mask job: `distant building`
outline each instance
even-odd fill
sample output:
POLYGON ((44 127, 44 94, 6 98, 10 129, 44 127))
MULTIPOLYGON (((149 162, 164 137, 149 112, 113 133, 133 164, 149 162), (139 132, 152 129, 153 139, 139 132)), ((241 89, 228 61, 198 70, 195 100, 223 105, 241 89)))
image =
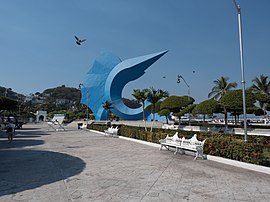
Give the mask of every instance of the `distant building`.
POLYGON ((36 121, 38 122, 42 122, 46 120, 47 120, 47 111, 37 111, 35 115, 36 115, 36 121))

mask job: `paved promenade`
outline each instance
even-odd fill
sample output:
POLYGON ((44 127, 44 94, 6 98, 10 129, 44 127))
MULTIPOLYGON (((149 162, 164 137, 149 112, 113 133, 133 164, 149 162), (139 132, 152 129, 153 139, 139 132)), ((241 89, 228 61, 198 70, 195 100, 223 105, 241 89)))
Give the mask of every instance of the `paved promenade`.
POLYGON ((23 130, 18 130, 14 142, 7 144, 7 140, 1 132, 0 141, 0 202, 79 202, 98 201, 102 202, 111 201, 194 201, 269 201, 270 195, 270 175, 231 166, 207 160, 193 160, 192 156, 184 155, 175 155, 169 151, 160 151, 156 148, 123 139, 106 137, 98 133, 80 130, 70 126, 65 132, 49 132, 46 125, 33 125, 24 125, 23 130))

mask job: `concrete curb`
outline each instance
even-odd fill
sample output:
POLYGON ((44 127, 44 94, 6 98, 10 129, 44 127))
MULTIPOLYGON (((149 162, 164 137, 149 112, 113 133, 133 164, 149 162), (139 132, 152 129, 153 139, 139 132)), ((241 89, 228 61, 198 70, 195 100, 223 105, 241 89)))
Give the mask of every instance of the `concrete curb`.
MULTIPOLYGON (((255 171, 263 173, 268 174, 270 175, 270 167, 268 167, 252 164, 229 159, 224 158, 210 155, 207 155, 207 160, 209 160, 221 163, 238 167, 243 168, 249 170, 255 171)), ((150 146, 157 148, 160 148, 160 144, 148 142, 141 140, 130 138, 122 136, 119 136, 120 139, 122 139, 138 143, 150 146)), ((91 130, 89 130, 89 131, 104 135, 104 133, 99 131, 91 130)))
POLYGON ((270 175, 270 167, 268 167, 252 164, 238 161, 224 158, 210 155, 207 155, 207 159, 213 161, 223 163, 225 164, 234 166, 239 167, 250 170, 265 173, 270 175))
POLYGON ((146 145, 158 148, 160 148, 160 144, 148 142, 146 141, 135 139, 122 136, 119 136, 120 139, 124 139, 130 141, 135 142, 146 145))

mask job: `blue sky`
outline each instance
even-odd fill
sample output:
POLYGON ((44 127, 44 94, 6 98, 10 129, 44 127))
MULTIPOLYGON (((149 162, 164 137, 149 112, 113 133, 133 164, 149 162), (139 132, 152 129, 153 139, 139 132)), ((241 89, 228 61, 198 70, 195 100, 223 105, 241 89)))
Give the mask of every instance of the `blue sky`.
MULTIPOLYGON (((166 50, 170 51, 146 70, 146 74, 137 80, 129 83, 122 92, 124 97, 132 98, 131 94, 133 89, 139 89, 152 87, 168 90, 171 95, 187 95, 187 87, 184 82, 176 83, 178 75, 182 75, 190 86, 191 94, 197 104, 206 99, 213 86, 213 81, 223 76, 229 77, 229 81, 238 83, 238 88, 241 88, 241 70, 240 65, 237 14, 232 0, 112 0, 1 0, 0 13, 0 42, 0 65, 1 73, 0 86, 11 88, 16 92, 26 94, 45 91, 45 89, 65 85, 69 87, 78 87, 91 67, 95 58, 105 51, 109 51, 117 55, 123 60, 166 50), (88 40, 81 46, 75 44, 74 34, 88 40)), ((246 87, 250 86, 252 79, 262 74, 270 76, 270 0, 237 0, 242 9, 245 73, 246 87)))

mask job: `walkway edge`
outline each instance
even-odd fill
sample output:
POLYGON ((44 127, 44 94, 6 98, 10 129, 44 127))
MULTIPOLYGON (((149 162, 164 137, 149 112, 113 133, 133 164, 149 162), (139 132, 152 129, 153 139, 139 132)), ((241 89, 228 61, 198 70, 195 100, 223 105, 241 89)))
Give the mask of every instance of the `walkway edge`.
MULTIPOLYGON (((263 173, 268 174, 270 175, 270 167, 268 167, 252 164, 238 161, 224 158, 210 155, 207 155, 207 160, 209 160, 221 163, 238 167, 243 168, 249 170, 255 171, 263 173)), ((154 143, 149 142, 141 140, 131 138, 122 136, 119 136, 120 139, 124 139, 130 141, 139 143, 158 148, 160 148, 160 144, 154 143)), ((100 134, 104 134, 103 132, 92 130, 89 131, 95 132, 100 134)))
POLYGON ((270 168, 268 167, 252 164, 238 161, 224 158, 210 155, 207 155, 207 159, 210 160, 217 162, 223 163, 225 164, 234 166, 239 167, 250 170, 264 173, 266 174, 270 174, 270 168))

